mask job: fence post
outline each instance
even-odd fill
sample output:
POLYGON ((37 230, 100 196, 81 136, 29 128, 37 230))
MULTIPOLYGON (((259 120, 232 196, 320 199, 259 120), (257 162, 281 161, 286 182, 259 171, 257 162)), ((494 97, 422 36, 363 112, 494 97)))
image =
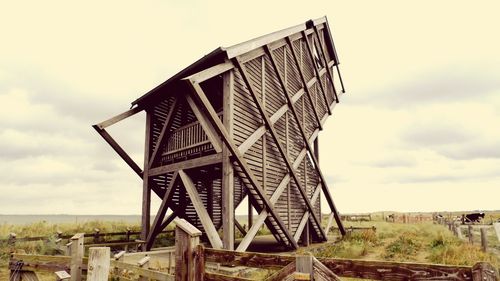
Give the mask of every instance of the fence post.
POLYGON ((82 265, 82 261, 84 253, 84 233, 77 233, 70 239, 71 259, 70 269, 71 281, 81 281, 82 265))
POLYGON ((196 261, 195 260, 196 267, 195 271, 196 273, 196 277, 195 277, 197 281, 203 281, 204 279, 205 269, 205 265, 204 246, 202 245, 198 245, 196 249, 196 253, 195 257, 196 261))
POLYGON ((497 269, 495 268, 490 264, 486 262, 480 262, 475 264, 472 268, 472 280, 475 281, 496 281, 500 279, 497 269))
POLYGON ((11 252, 11 253, 15 251, 16 237, 17 235, 14 233, 10 233, 8 238, 9 252, 11 252))
POLYGON ((175 219, 174 222, 176 224, 175 233, 175 242, 176 246, 175 253, 176 258, 175 265, 175 280, 195 281, 197 267, 195 263, 196 249, 199 244, 199 238, 202 234, 200 230, 199 230, 184 219, 175 219))
POLYGON ((110 247, 91 247, 89 250, 89 255, 87 277, 87 281, 104 281, 108 280, 109 273, 110 267, 110 247))
POLYGON ((472 225, 468 225, 468 235, 469 243, 471 244, 475 243, 473 241, 473 229, 472 225))
POLYGON ((500 222, 495 222, 497 223, 493 223, 493 227, 497 236, 498 241, 500 242, 500 222))
POLYGON ((99 243, 99 239, 100 235, 99 234, 100 230, 97 228, 95 228, 94 231, 94 243, 97 243, 95 244, 99 243))
POLYGON ((313 280, 313 272, 314 274, 313 265, 313 256, 311 255, 304 255, 300 256, 296 256, 296 271, 300 276, 301 277, 305 277, 304 279, 299 278, 299 280, 309 280, 313 280), (307 277, 306 276, 310 278, 306 279, 307 277))
POLYGON ((480 228, 481 236, 481 246, 483 251, 486 252, 487 250, 487 229, 485 228, 480 228))

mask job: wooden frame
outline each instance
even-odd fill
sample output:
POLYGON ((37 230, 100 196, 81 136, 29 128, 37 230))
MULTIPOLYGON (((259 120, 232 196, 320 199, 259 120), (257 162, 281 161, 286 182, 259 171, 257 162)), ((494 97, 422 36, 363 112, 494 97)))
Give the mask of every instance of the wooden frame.
POLYGON ((320 18, 227 48, 219 48, 191 65, 134 102, 136 107, 94 126, 97 131, 143 181, 142 234, 146 250, 152 246, 157 235, 176 217, 184 219, 202 230, 212 247, 233 250, 235 226, 245 235, 236 250, 244 252, 253 240, 258 230, 265 224, 277 241, 293 249, 297 248, 299 240, 306 244, 311 238, 316 242, 326 241, 334 218, 341 233, 345 232, 325 179, 319 167, 318 136, 338 100, 331 67, 338 65, 338 59, 326 18, 320 18), (143 110, 146 110, 146 132, 143 170, 139 167, 104 129, 143 110), (245 231, 235 219, 234 209, 247 195, 249 200, 249 230, 245 231), (332 212, 326 229, 321 226, 320 192, 322 191, 332 212), (151 190, 163 200, 151 225, 149 218, 150 214, 151 190), (250 213, 254 208, 258 214, 254 219, 250 213), (173 213, 165 218, 168 209, 173 213), (222 238, 217 232, 222 227, 222 238), (315 60, 322 60, 316 66, 315 60))

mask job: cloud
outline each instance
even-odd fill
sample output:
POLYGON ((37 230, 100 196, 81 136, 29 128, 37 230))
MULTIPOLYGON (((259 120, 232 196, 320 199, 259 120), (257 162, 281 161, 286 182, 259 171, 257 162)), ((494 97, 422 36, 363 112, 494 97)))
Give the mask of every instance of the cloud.
POLYGON ((428 70, 415 76, 395 84, 388 84, 380 89, 358 95, 356 101, 360 103, 366 103, 389 107, 394 109, 424 106, 435 103, 451 103, 483 99, 491 94, 500 88, 500 78, 497 74, 497 70, 490 70, 490 72, 470 67, 466 68, 453 66, 450 66, 445 68, 437 70, 428 70))
POLYGON ((439 149, 439 152, 443 155, 450 158, 450 159, 461 160, 486 159, 500 159, 500 139, 496 141, 487 141, 475 142, 459 146, 455 146, 439 149))
POLYGON ((394 156, 390 157, 387 157, 383 159, 379 159, 371 162, 368 162, 367 165, 368 165, 379 168, 389 168, 408 167, 412 167, 416 166, 417 163, 414 158, 407 157, 403 156, 399 157, 394 156))
POLYGON ((421 147, 430 146, 437 146, 454 144, 459 143, 463 143, 469 141, 475 137, 463 128, 454 127, 446 125, 440 124, 428 124, 426 125, 413 125, 408 127, 401 137, 402 141, 412 145, 421 147))

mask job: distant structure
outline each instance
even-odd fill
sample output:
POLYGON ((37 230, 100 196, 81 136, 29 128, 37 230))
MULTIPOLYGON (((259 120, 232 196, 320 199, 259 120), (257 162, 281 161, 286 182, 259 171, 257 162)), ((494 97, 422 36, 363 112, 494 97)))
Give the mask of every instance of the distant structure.
MULTIPOLYGON (((142 221, 142 238, 146 240, 146 249, 152 248, 155 237, 176 217, 183 218, 200 229, 213 248, 235 249, 235 226, 245 235, 235 250, 244 252, 264 223, 278 242, 294 250, 300 244, 325 241, 334 218, 341 233, 345 232, 325 179, 319 167, 318 134, 339 99, 339 87, 345 93, 338 66, 339 62, 326 16, 230 47, 216 49, 133 102, 132 109, 94 126, 97 131, 121 157, 143 180, 142 221), (146 126, 144 168, 140 168, 107 132, 105 128, 141 111, 146 111, 146 126), (249 230, 244 230, 235 218, 235 209, 247 195, 249 199, 249 230), (325 197, 331 212, 326 230, 321 227, 321 192, 325 197), (152 192, 162 200, 154 221, 150 222, 150 205, 152 192), (252 207, 259 214, 252 218, 252 207)), ((328 140, 333 146, 335 140, 328 140)))

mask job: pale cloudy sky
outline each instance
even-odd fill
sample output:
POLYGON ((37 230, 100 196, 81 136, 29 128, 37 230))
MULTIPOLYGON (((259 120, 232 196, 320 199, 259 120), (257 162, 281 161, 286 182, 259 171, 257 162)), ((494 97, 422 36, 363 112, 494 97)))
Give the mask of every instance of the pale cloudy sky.
MULTIPOLYGON (((228 46, 314 18, 328 16, 340 58, 342 73, 347 90, 320 136, 322 170, 330 182, 334 199, 341 212, 359 212, 381 210, 415 211, 481 209, 500 209, 500 74, 499 3, 495 1, 378 1, 80 1, 0 1, 0 185, 0 213, 138 214, 140 210, 141 182, 90 126, 127 109, 132 101, 195 60, 219 46, 228 46)), ((110 129, 110 133, 142 164, 143 115, 110 129)))

